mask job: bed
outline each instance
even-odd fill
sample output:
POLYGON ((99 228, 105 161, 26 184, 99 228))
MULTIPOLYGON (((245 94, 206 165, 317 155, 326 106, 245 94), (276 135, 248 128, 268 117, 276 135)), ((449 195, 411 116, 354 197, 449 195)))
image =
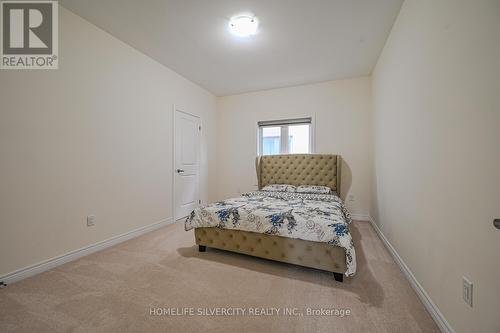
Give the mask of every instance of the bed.
POLYGON ((185 229, 189 230, 194 228, 195 240, 200 252, 205 252, 207 247, 216 248, 282 262, 333 272, 335 280, 342 282, 344 275, 353 276, 356 269, 355 252, 351 236, 349 232, 350 216, 338 194, 340 193, 341 159, 340 155, 306 154, 257 156, 256 164, 258 191, 246 193, 239 197, 229 199, 197 208, 186 218, 185 229), (306 185, 328 186, 333 194, 310 194, 286 192, 272 192, 262 191, 266 186, 275 184, 306 185))

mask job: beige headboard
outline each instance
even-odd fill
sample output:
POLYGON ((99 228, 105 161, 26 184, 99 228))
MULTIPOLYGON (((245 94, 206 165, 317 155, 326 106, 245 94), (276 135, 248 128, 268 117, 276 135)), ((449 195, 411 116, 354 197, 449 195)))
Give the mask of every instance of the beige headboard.
POLYGON ((329 187, 340 195, 341 158, 340 155, 322 154, 290 154, 288 155, 280 155, 258 156, 256 159, 256 165, 258 184, 258 188, 261 189, 266 185, 275 184, 308 185, 320 185, 329 187))

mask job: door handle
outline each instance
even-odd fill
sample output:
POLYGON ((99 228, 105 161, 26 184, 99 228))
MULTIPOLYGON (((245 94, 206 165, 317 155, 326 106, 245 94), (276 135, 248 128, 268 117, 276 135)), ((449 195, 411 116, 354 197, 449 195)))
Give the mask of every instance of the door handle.
POLYGON ((184 173, 184 170, 182 169, 177 169, 176 172, 179 173, 184 173))

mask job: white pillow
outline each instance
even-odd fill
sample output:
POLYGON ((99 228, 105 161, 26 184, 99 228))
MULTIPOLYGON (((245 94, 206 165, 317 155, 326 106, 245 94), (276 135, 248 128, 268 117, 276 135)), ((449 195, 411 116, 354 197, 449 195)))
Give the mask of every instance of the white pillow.
POLYGON ((296 192, 299 193, 308 193, 323 194, 327 194, 331 193, 331 189, 330 188, 326 186, 306 185, 301 185, 297 187, 296 192))
POLYGON ((263 188, 262 187, 262 191, 275 192, 294 192, 296 191, 296 187, 292 185, 284 184, 271 184, 273 185, 268 185, 263 188))

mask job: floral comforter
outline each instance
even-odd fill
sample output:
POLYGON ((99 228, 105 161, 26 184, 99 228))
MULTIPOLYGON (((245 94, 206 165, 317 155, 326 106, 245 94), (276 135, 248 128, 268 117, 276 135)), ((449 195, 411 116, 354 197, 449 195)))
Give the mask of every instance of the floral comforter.
POLYGON ((243 194, 241 197, 233 198, 197 208, 186 218, 185 227, 186 231, 197 227, 216 227, 226 229, 233 229, 267 234, 318 242, 323 242, 344 248, 346 253, 346 261, 347 267, 346 276, 352 276, 356 270, 355 252, 352 239, 348 227, 351 222, 350 215, 342 201, 337 195, 325 194, 312 194, 257 191, 243 194))

